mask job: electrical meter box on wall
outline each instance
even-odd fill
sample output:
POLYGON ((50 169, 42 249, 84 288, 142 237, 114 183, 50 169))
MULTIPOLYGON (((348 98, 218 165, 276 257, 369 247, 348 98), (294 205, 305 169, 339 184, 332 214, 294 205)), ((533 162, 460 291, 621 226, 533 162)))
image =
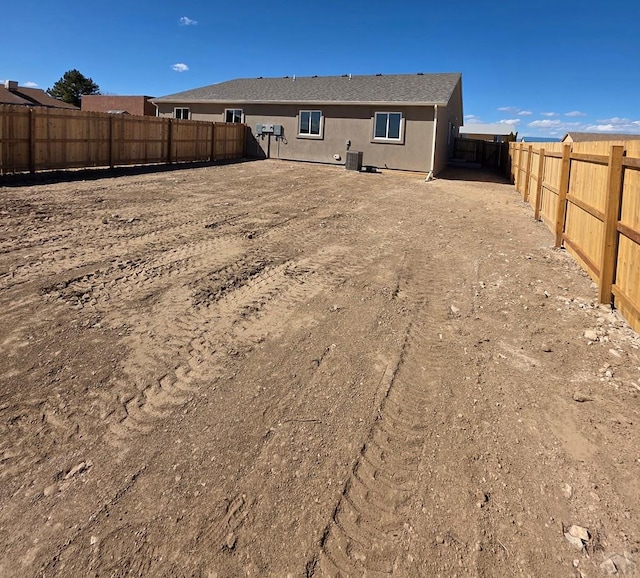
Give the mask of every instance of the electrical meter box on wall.
POLYGON ((274 136, 283 136, 283 129, 282 125, 264 124, 256 124, 256 135, 270 134, 274 134, 274 136))

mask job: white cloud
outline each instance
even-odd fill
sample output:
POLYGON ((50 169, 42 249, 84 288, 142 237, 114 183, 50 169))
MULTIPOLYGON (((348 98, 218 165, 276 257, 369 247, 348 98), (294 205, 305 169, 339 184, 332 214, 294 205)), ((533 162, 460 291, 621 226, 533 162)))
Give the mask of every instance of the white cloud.
POLYGON ((527 125, 530 127, 537 128, 546 128, 559 127, 562 123, 558 120, 550 120, 546 119, 544 120, 539 120, 533 121, 527 125))
POLYGON ((599 124, 597 125, 590 125, 586 127, 586 132, 613 132, 618 128, 612 124, 599 124))
POLYGON ((187 26, 193 25, 197 25, 199 23, 195 20, 191 19, 186 16, 184 16, 179 19, 180 25, 187 26))
POLYGON ((621 126, 623 125, 634 124, 630 119, 626 118, 613 117, 608 119, 598 119, 596 123, 604 124, 608 124, 621 126))
POLYGON ((499 124, 516 125, 521 122, 521 119, 503 119, 498 121, 498 125, 499 124))
POLYGON ((542 116, 549 117, 554 117, 559 116, 559 113, 553 112, 542 112, 540 113, 542 116))
POLYGON ((533 114, 532 111, 520 109, 519 107, 507 106, 503 106, 496 109, 501 112, 506 112, 514 114, 520 116, 529 116, 533 114))
POLYGON ((580 111, 572 111, 565 113, 565 116, 572 117, 582 117, 589 116, 585 113, 580 111))
POLYGON ((176 63, 171 66, 172 70, 173 70, 177 72, 185 72, 189 70, 189 66, 183 63, 176 63))
POLYGON ((38 84, 32 81, 29 81, 25 83, 24 84, 25 87, 33 88, 38 87, 38 84))
POLYGON ((598 119, 595 124, 587 126, 585 130, 592 132, 609 132, 632 133, 640 133, 640 120, 632 120, 628 118, 614 117, 606 119, 598 119))

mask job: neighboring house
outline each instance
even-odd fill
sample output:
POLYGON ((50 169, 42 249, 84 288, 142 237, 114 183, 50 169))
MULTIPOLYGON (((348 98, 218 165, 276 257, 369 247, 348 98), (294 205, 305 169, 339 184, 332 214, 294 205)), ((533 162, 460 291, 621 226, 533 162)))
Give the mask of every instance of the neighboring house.
POLYGON ((487 141, 492 142, 511 142, 516 140, 517 132, 515 125, 503 123, 469 123, 460 129, 460 137, 462 138, 487 141))
POLYGON ((556 137, 544 137, 528 136, 524 136, 517 140, 521 142, 529 143, 538 142, 550 142, 548 143, 556 142, 560 142, 561 139, 556 137))
POLYGON ((359 76, 301 77, 237 79, 158 98, 151 100, 157 107, 159 116, 220 122, 245 122, 254 136, 248 139, 248 156, 343 164, 348 150, 363 152, 363 164, 384 168, 421 171, 435 174, 445 167, 463 118, 461 78, 460 73, 417 74, 359 76))
POLYGON ((640 134, 606 133, 598 133, 576 132, 568 132, 562 139, 563 144, 564 143, 598 141, 612 141, 635 140, 640 139, 640 134))
POLYGON ((83 95, 81 99, 81 108, 83 111, 104 112, 118 114, 122 114, 127 113, 132 115, 147 116, 156 116, 156 108, 151 101, 152 97, 143 95, 137 96, 96 95, 95 95, 83 95))
POLYGON ((7 80, 0 88, 0 104, 5 104, 27 106, 38 106, 50 108, 61 108, 65 109, 80 110, 75 106, 49 96, 43 89, 20 86, 16 81, 7 80))

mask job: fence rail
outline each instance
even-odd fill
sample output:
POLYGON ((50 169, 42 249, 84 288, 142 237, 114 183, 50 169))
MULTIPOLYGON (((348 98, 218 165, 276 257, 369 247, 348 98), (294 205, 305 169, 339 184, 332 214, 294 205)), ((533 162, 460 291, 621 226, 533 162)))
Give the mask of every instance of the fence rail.
POLYGON ((142 116, 118 115, 83 111, 0 105, 0 174, 89 167, 183 162, 234 159, 243 157, 245 153, 246 126, 240 124, 214 123, 142 116))
POLYGON ((534 209, 534 219, 543 221, 554 234, 556 247, 564 246, 581 265, 598 285, 600 302, 616 306, 636 331, 640 331, 640 141, 565 143, 510 143, 511 176, 517 190, 534 209))

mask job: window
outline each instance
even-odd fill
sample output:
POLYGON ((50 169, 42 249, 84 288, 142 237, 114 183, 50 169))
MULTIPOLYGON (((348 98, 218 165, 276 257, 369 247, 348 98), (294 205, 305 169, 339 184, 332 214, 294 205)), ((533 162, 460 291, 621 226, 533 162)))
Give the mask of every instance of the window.
POLYGON ((298 132, 299 136, 308 137, 322 137, 323 121, 322 111, 302 110, 299 113, 299 130, 298 132))
POLYGON ((243 118, 243 109, 225 109, 225 122, 230 123, 241 123, 243 118))
POLYGON ((374 118, 374 140, 383 140, 400 141, 402 138, 403 120, 402 113, 396 112, 376 112, 374 118))
POLYGON ((190 117, 190 109, 188 108, 174 108, 174 118, 179 119, 183 119, 188 120, 190 117))

